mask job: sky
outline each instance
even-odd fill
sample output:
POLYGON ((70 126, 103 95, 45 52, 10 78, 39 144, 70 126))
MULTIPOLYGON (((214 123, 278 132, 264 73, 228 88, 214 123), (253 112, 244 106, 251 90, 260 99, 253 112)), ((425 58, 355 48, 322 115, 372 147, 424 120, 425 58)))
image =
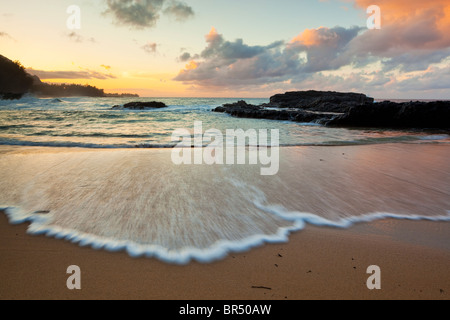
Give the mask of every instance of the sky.
POLYGON ((198 0, 1 0, 0 5, 0 53, 12 60, 19 60, 31 74, 38 75, 44 82, 89 84, 102 88, 109 93, 136 93, 144 97, 256 97, 265 98, 277 93, 300 90, 324 90, 361 92, 376 98, 403 99, 450 99, 450 0, 440 0, 198 0), (366 12, 370 5, 376 5, 380 10, 380 29, 368 28, 367 21, 376 15, 374 11, 366 12))

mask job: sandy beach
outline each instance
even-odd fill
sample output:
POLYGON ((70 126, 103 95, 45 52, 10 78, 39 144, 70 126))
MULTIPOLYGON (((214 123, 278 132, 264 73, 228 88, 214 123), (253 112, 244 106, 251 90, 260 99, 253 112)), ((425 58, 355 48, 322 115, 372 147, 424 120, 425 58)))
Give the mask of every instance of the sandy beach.
POLYGON ((415 222, 388 220, 359 225, 347 230, 310 227, 291 236, 288 244, 266 245, 246 253, 234 254, 224 260, 210 264, 192 263, 186 266, 174 266, 152 259, 143 258, 133 259, 125 253, 114 253, 99 251, 43 236, 26 235, 26 225, 10 226, 3 214, 0 218, 0 299, 124 299, 191 300, 241 299, 248 300, 351 299, 450 299, 450 223, 432 222, 415 222), (71 265, 78 265, 81 270, 82 290, 69 291, 66 286, 66 268, 71 265), (366 274, 367 267, 375 264, 381 267, 381 290, 369 291, 365 283, 370 275, 366 274), (263 286, 271 289, 258 289, 253 286, 263 286))
MULTIPOLYGON (((266 244, 243 253, 231 253, 224 259, 207 264, 192 262, 186 265, 173 265, 151 258, 132 258, 125 252, 107 252, 40 235, 27 234, 27 224, 9 225, 6 215, 0 213, 0 299, 150 299, 175 300, 195 299, 204 300, 229 299, 272 300, 333 299, 450 299, 450 222, 414 221, 387 219, 366 223, 359 223, 347 229, 311 226, 291 234, 287 243, 266 244), (67 268, 75 264, 81 268, 82 290, 69 291, 66 286, 67 268), (381 268, 381 290, 369 290, 365 284, 369 276, 366 271, 372 264, 381 268)), ((386 207, 400 213, 409 210, 417 203, 423 204, 417 211, 438 215, 450 208, 443 207, 448 203, 448 147, 431 145, 385 145, 323 148, 317 147, 296 148, 283 156, 279 178, 295 185, 300 176, 290 168, 286 171, 284 161, 292 155, 298 158, 297 165, 302 169, 302 182, 308 182, 302 191, 306 200, 312 197, 303 192, 320 188, 330 198, 338 195, 333 193, 337 186, 347 185, 349 181, 363 181, 355 186, 339 190, 344 200, 335 202, 335 211, 342 211, 349 207, 356 211, 370 203, 375 206, 382 202, 374 202, 378 195, 386 207), (381 173, 390 179, 382 185, 375 180, 381 173), (369 203, 364 194, 377 191, 369 203), (361 197, 358 201, 351 192, 356 188, 361 197), (407 202, 408 198, 414 198, 415 202, 407 202), (324 167, 327 162, 334 166, 324 167)), ((2 161, 3 191, 16 182, 5 178, 10 176, 13 165, 26 164, 31 173, 35 169, 28 165, 34 161, 44 167, 39 169, 50 174, 45 166, 54 167, 53 160, 45 164, 40 157, 51 160, 52 155, 75 158, 77 153, 82 154, 85 166, 89 166, 89 154, 97 156, 100 151, 81 151, 41 148, 8 148, 2 148, 0 161, 9 155, 20 161, 2 161)), ((304 210, 319 208, 327 211, 316 198, 304 203, 304 210)), ((270 197, 290 200, 288 196, 272 190, 270 197)), ((144 150, 149 154, 163 154, 168 151, 144 150)), ((18 182, 26 180, 27 171, 17 177, 18 182)), ((49 175, 43 184, 53 181, 49 175)), ((72 169, 69 161, 64 165, 72 169)))
MULTIPOLYGON (((268 316, 283 320, 303 311, 296 302, 302 300, 450 300, 450 0, 414 1, 393 0, 295 1, 216 1, 157 0, 45 1, 0 1, 0 300, 151 300, 168 320, 174 315, 206 317, 267 314, 263 307, 248 305, 225 313, 226 306, 234 301, 265 300, 261 305, 296 305, 285 318, 274 311, 268 316), (162 306, 183 305, 176 313, 162 306), (205 299, 218 308, 199 305, 205 299)), ((162 314, 149 307, 150 316, 162 314)))

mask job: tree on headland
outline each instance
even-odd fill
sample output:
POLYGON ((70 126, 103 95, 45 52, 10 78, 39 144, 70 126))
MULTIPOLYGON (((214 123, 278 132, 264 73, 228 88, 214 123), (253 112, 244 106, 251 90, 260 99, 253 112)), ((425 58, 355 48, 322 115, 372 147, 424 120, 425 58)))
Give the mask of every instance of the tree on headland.
POLYGON ((65 97, 76 96, 99 97, 105 97, 104 89, 99 89, 93 86, 88 85, 66 84, 50 84, 41 82, 32 86, 32 93, 38 96, 43 97, 65 97))
POLYGON ((39 77, 31 75, 27 73, 24 66, 18 61, 13 61, 1 55, 0 56, 0 99, 20 99, 25 93, 30 93, 39 97, 70 97, 75 96, 98 97, 138 97, 138 95, 128 94, 106 94, 103 89, 100 89, 90 85, 66 84, 55 84, 45 83, 40 80, 39 77))
POLYGON ((18 61, 12 61, 4 56, 0 55, 0 98, 4 98, 8 99, 20 97, 24 94, 30 91, 34 81, 32 76, 26 72, 22 64, 18 61))

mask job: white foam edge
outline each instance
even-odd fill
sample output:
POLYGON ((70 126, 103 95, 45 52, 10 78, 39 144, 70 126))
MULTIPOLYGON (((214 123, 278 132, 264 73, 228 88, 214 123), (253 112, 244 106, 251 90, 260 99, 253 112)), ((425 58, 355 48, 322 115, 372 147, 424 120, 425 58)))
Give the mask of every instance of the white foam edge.
POLYGON ((322 226, 338 228, 348 228, 357 223, 366 223, 380 220, 389 219, 406 220, 419 221, 421 220, 439 222, 450 222, 450 210, 446 210, 447 215, 426 216, 424 215, 407 215, 384 212, 377 212, 364 214, 357 216, 352 216, 333 221, 314 214, 295 211, 289 211, 280 205, 266 205, 262 204, 258 201, 254 201, 255 206, 261 210, 268 212, 288 221, 302 221, 306 224, 317 226, 322 226))
POLYGON ((56 226, 46 226, 45 224, 52 215, 26 214, 13 206, 0 206, 0 209, 5 211, 10 223, 15 224, 30 222, 27 233, 35 235, 44 235, 68 241, 81 246, 90 246, 97 251, 102 249, 112 252, 126 251, 133 258, 145 257, 154 258, 170 264, 185 265, 194 260, 201 263, 211 263, 223 259, 231 253, 237 253, 246 252, 253 248, 266 244, 287 243, 290 233, 304 229, 306 224, 338 228, 348 228, 355 224, 391 218, 395 219, 412 220, 445 221, 450 221, 450 211, 444 216, 434 216, 404 215, 380 212, 343 218, 335 222, 313 214, 287 211, 281 206, 265 206, 259 203, 254 203, 261 209, 274 214, 283 219, 293 222, 292 226, 279 228, 275 234, 269 235, 254 235, 241 240, 219 240, 208 248, 203 249, 191 247, 186 247, 179 251, 170 250, 159 245, 146 245, 126 240, 115 240, 110 238, 102 237, 56 226))

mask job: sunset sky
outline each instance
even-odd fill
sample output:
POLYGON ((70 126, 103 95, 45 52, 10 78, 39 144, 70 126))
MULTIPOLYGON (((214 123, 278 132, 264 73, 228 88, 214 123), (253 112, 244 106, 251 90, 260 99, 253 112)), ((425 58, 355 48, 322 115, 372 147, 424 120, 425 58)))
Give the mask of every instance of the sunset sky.
POLYGON ((313 89, 362 92, 377 98, 450 98, 450 1, 446 0, 224 0, 41 0, 1 0, 0 5, 0 54, 14 60, 19 60, 29 71, 47 82, 65 82, 95 85, 109 92, 127 92, 152 97, 266 97, 279 92, 313 89), (380 30, 369 30, 365 24, 369 16, 365 10, 371 5, 378 5, 381 9, 382 24, 380 30), (79 6, 81 15, 81 29, 69 29, 66 21, 72 16, 66 11, 72 5, 79 6))

